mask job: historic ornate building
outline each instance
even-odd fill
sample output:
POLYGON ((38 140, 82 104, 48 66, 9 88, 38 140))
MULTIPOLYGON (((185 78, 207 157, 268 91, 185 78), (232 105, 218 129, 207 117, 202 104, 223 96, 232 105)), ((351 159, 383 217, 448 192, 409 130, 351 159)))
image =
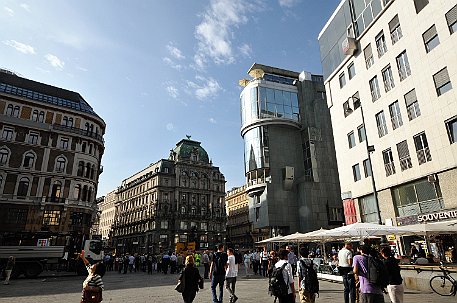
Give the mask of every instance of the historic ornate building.
POLYGON ((66 245, 74 247, 84 238, 88 236, 96 207, 95 200, 99 176, 102 171, 101 160, 104 150, 104 141, 105 123, 79 93, 44 84, 20 77, 11 72, 0 70, 0 243, 14 245, 24 244, 37 245, 37 238, 50 239, 51 244, 66 245))
POLYGON ((100 216, 100 220, 99 224, 98 233, 103 237, 101 238, 107 242, 104 243, 111 246, 112 234, 112 227, 114 223, 115 219, 116 211, 116 204, 118 200, 117 190, 114 190, 97 199, 98 209, 100 216))
POLYGON ((206 151, 201 147, 200 142, 194 141, 188 138, 180 141, 170 153, 169 158, 160 160, 123 181, 117 192, 118 198, 115 223, 113 229, 117 251, 133 253, 138 252, 157 252, 165 250, 174 250, 177 243, 183 243, 196 242, 196 249, 212 248, 216 244, 225 240, 226 221, 225 200, 225 179, 218 167, 213 166, 206 151))

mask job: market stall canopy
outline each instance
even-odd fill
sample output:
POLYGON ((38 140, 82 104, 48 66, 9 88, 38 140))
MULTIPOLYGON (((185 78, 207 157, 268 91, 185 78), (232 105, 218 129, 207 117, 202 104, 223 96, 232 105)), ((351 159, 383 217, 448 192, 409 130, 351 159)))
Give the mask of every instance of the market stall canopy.
POLYGON ((301 240, 299 239, 305 235, 306 234, 297 232, 293 234, 292 234, 282 237, 282 240, 286 242, 289 241, 294 241, 301 240))
POLYGON ((429 235, 438 234, 453 233, 457 233, 457 220, 450 221, 439 222, 427 223, 423 223, 411 225, 400 226, 401 229, 402 227, 405 231, 402 232, 403 235, 429 235))
POLYGON ((406 227, 389 226, 371 223, 364 223, 358 222, 353 224, 343 226, 329 230, 323 232, 321 236, 327 239, 343 239, 358 238, 362 239, 367 238, 374 236, 384 236, 393 234, 398 235, 402 235, 414 232, 412 228, 406 227))
POLYGON ((279 235, 268 239, 266 239, 255 243, 263 243, 280 242, 284 242, 280 240, 284 239, 283 238, 283 236, 279 235))

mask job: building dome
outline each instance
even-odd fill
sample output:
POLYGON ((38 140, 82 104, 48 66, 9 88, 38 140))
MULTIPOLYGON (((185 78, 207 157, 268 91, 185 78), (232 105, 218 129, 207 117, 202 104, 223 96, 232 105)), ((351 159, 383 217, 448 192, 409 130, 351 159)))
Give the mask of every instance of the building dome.
POLYGON ((204 148, 201 147, 201 142, 191 140, 189 135, 187 139, 183 139, 177 143, 175 148, 171 151, 169 159, 172 160, 189 160, 203 162, 207 164, 209 163, 209 158, 207 153, 204 148))

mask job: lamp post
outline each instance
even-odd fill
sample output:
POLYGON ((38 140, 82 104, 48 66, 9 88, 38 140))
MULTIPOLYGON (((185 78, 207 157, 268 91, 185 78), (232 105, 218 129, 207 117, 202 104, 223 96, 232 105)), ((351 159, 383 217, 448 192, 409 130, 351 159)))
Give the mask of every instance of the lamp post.
POLYGON ((353 96, 348 99, 348 102, 350 98, 351 99, 358 102, 359 104, 360 111, 361 113, 362 123, 364 127, 365 139, 365 144, 367 152, 368 160, 368 162, 370 166, 371 175, 372 187, 373 194, 377 210, 377 214, 378 224, 382 224, 382 221, 380 211, 379 203, 377 193, 376 186, 373 169, 371 157, 371 153, 375 151, 375 149, 373 145, 369 145, 367 133, 366 129, 366 125, 364 117, 363 107, 361 103, 359 98, 353 96))

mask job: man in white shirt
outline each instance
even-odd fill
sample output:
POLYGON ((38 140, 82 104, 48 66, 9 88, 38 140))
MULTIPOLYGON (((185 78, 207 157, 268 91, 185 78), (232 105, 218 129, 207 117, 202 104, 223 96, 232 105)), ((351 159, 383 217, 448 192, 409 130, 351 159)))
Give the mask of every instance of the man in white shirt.
POLYGON ((285 282, 288 287, 288 295, 283 297, 278 297, 279 301, 279 303, 295 303, 296 296, 294 284, 294 280, 292 272, 292 267, 290 263, 289 265, 288 259, 289 251, 287 250, 281 250, 279 256, 280 259, 275 265, 276 268, 279 268, 286 264, 283 270, 283 277, 285 282))
POLYGON ((346 242, 344 248, 341 249, 338 254, 338 269, 340 273, 343 278, 344 292, 344 303, 355 303, 356 297, 355 277, 354 277, 352 261, 353 261, 352 244, 351 242, 346 242))
POLYGON ((236 264, 236 262, 234 254, 234 250, 230 247, 227 251, 228 257, 226 273, 226 289, 229 291, 230 295, 230 303, 235 303, 238 299, 238 298, 235 294, 235 289, 236 279, 238 272, 238 264, 236 264))

